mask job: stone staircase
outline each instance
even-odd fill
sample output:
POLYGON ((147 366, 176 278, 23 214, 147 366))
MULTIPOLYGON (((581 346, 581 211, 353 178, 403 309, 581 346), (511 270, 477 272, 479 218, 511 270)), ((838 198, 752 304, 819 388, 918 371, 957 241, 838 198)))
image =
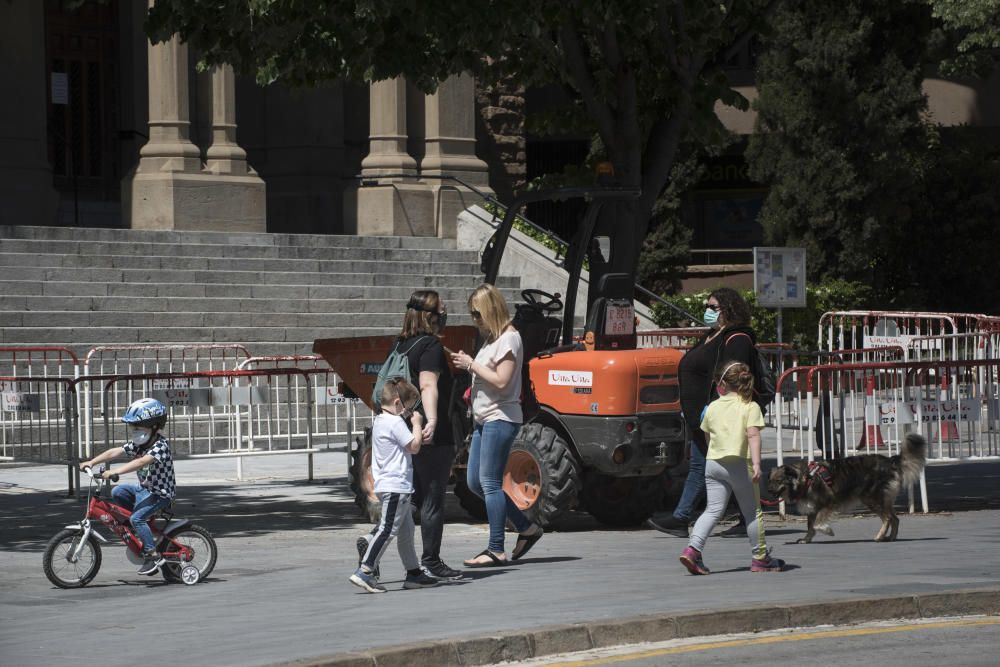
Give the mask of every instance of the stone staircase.
MULTIPOLYGON (((451 324, 470 324, 464 301, 482 278, 476 251, 457 250, 454 241, 428 238, 150 231, 92 228, 0 226, 0 345, 65 346, 82 356, 93 346, 113 344, 242 343, 253 355, 310 354, 314 339, 398 332, 407 299, 414 288, 438 289, 449 308, 451 324)), ((497 284, 513 304, 520 279, 504 276, 497 284)))

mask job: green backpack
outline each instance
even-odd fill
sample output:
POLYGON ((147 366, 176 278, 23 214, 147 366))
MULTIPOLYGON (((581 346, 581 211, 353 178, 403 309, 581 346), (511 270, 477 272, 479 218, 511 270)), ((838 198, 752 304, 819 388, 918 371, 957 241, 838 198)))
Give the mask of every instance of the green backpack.
MULTIPOLYGON (((405 352, 398 349, 403 339, 397 339, 396 343, 384 362, 379 371, 372 394, 373 411, 380 412, 382 390, 386 381, 392 378, 402 378, 413 384, 413 378, 411 373, 408 352, 413 350, 420 340, 415 342, 405 352)), ((418 390, 418 397, 414 406, 406 406, 415 412, 423 404, 418 390)), ((424 336, 420 338, 429 338, 429 336, 424 336)))

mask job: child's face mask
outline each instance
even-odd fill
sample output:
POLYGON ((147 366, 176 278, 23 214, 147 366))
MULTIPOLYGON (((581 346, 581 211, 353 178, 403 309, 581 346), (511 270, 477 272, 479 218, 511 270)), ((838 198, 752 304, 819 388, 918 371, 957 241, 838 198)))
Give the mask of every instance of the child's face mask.
POLYGON ((141 447, 145 445, 150 441, 152 434, 152 429, 137 428, 132 430, 131 436, 131 440, 134 445, 141 447))

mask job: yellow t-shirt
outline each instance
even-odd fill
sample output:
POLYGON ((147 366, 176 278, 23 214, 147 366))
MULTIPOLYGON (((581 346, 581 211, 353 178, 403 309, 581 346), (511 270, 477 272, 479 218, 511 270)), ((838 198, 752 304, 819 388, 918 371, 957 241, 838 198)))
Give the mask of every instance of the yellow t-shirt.
POLYGON ((749 443, 746 432, 748 427, 754 426, 764 428, 764 419, 759 406, 754 400, 744 404, 737 393, 733 392, 720 397, 709 404, 699 428, 710 436, 709 447, 706 459, 720 459, 734 456, 749 459, 749 443))

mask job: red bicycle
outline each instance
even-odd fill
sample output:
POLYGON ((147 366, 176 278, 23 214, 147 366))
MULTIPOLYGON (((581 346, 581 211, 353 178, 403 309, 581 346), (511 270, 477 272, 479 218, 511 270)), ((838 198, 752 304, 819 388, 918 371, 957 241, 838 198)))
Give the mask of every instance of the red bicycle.
MULTIPOLYGON (((100 497, 107 483, 100 475, 107 467, 103 465, 99 473, 95 475, 89 467, 83 471, 91 478, 85 517, 79 523, 68 526, 49 541, 43 556, 44 573, 55 586, 62 588, 80 588, 91 582, 99 571, 102 561, 101 543, 108 544, 109 540, 96 529, 97 525, 104 525, 121 538, 126 547, 126 555, 131 562, 138 564, 143 562, 141 541, 135 534, 130 523, 131 511, 100 497)), ((159 569, 165 581, 193 585, 208 576, 214 568, 217 556, 217 547, 209 531, 184 519, 175 519, 168 510, 162 510, 148 521, 160 553, 166 562, 159 569)), ((117 482, 118 476, 114 475, 111 480, 117 482)))

